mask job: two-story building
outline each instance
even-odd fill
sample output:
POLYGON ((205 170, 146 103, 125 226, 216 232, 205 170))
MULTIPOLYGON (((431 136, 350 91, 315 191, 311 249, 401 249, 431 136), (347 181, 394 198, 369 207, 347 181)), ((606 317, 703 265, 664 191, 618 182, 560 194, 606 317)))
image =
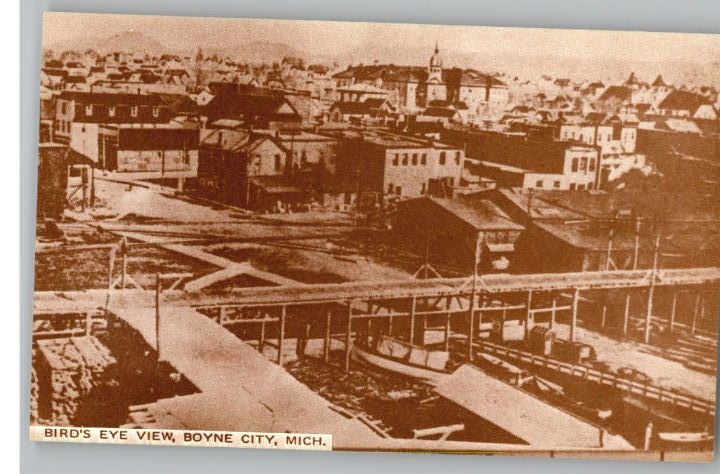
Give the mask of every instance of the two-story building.
POLYGON ((63 91, 56 99, 54 140, 68 143, 70 140, 72 124, 159 124, 168 123, 172 117, 172 113, 169 107, 157 95, 143 94, 109 93, 83 92, 77 91, 63 91))
POLYGON ((530 137, 524 132, 497 132, 485 131, 465 134, 467 142, 468 168, 474 168, 479 175, 494 180, 499 187, 512 187, 542 189, 580 190, 596 188, 597 176, 600 156, 598 147, 580 145, 547 137, 530 137))
POLYGON ((367 132, 358 137, 340 139, 337 156, 337 174, 339 179, 356 183, 359 190, 403 198, 427 195, 431 188, 436 188, 441 195, 452 196, 454 187, 459 185, 464 158, 464 153, 462 149, 436 141, 380 132, 367 132))

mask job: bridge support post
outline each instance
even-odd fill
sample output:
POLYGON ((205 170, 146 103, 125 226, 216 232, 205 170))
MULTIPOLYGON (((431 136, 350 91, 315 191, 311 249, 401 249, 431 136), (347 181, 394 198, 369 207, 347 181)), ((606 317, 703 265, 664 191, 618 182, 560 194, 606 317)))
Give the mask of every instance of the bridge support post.
POLYGON ((630 307, 631 299, 631 294, 628 290, 628 293, 626 294, 624 311, 623 330, 623 334, 626 338, 628 334, 629 318, 630 307))
POLYGON ((410 325, 409 340, 410 344, 414 344, 415 321, 416 302, 417 302, 416 298, 417 297, 413 296, 411 302, 410 321, 410 325))
POLYGON ((287 307, 284 303, 281 308, 280 324, 279 328, 278 351, 278 356, 277 361, 278 365, 283 366, 283 356, 284 340, 285 332, 286 312, 287 307))
POLYGON ((644 329, 644 341, 646 344, 649 343, 652 320, 653 305, 654 299, 654 284, 651 284, 648 291, 647 311, 646 313, 644 329))
MULTIPOLYGON (((551 329, 553 328, 555 324, 556 314, 556 297, 553 293, 552 299, 551 316, 549 324, 549 328, 551 329)), ((505 311, 503 311, 503 316, 505 313, 505 311)))
POLYGON ((651 275, 651 279, 648 294, 647 311, 645 320, 644 337, 644 342, 649 344, 650 337, 652 318, 656 274, 658 266, 660 239, 660 232, 658 232, 655 237, 654 248, 653 265, 651 275))
POLYGON ((691 334, 694 336, 696 332, 697 322, 701 315, 704 310, 703 305, 704 307, 704 301, 700 290, 699 288, 697 293, 696 300, 693 313, 693 317, 691 327, 691 334))
POLYGON ((258 350, 262 355, 264 351, 265 338, 266 328, 266 323, 264 320, 261 324, 261 330, 258 343, 258 350))
POLYGON ((392 337, 393 331, 393 321, 394 319, 392 315, 391 314, 388 318, 388 336, 392 337))
POLYGON ((532 308, 531 310, 532 304, 532 290, 529 289, 527 299, 526 312, 524 326, 523 338, 526 342, 529 338, 529 332, 530 330, 529 325, 531 320, 532 308))
POLYGON ((451 322, 451 313, 448 311, 446 314, 444 333, 444 350, 447 352, 449 349, 450 324, 451 322))
POLYGON ((669 325, 671 335, 672 334, 674 330, 675 319, 676 315, 677 303, 678 295, 677 291, 674 291, 672 300, 670 316, 669 325))
POLYGON ((579 288, 576 288, 573 296, 572 311, 572 316, 569 339, 571 343, 575 342, 575 334, 577 322, 579 296, 580 292, 579 288))
POLYGON ((155 337, 157 358, 158 362, 161 360, 160 347, 160 303, 161 283, 160 274, 156 272, 155 304, 155 337))
POLYGON ((350 362, 351 337, 351 333, 353 305, 353 301, 352 300, 348 302, 348 309, 346 330, 345 339, 345 351, 344 370, 346 373, 349 372, 350 362))
POLYGON ((330 342, 331 343, 330 337, 331 325, 331 312, 329 309, 326 314, 325 330, 325 334, 323 350, 323 359, 325 363, 329 363, 330 342))

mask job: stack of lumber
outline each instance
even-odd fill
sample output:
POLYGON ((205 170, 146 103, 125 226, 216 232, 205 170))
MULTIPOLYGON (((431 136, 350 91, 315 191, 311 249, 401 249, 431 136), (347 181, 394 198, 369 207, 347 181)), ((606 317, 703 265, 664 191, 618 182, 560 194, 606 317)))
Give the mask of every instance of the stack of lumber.
POLYGON ((82 397, 87 394, 95 387, 106 368, 117 362, 105 346, 93 336, 76 337, 40 340, 37 343, 37 354, 35 368, 35 377, 37 388, 37 416, 50 424, 65 425, 70 424, 77 410, 82 397))

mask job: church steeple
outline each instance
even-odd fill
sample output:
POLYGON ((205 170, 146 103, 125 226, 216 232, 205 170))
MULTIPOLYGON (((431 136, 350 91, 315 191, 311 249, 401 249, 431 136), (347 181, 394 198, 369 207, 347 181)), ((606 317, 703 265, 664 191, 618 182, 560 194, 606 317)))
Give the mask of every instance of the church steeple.
POLYGON ((428 71, 428 81, 433 81, 442 82, 442 59, 439 52, 439 47, 437 41, 436 42, 434 53, 430 59, 428 71))
POLYGON ((430 59, 430 68, 431 70, 436 67, 442 68, 442 59, 439 53, 439 48, 437 40, 436 43, 434 53, 430 59))

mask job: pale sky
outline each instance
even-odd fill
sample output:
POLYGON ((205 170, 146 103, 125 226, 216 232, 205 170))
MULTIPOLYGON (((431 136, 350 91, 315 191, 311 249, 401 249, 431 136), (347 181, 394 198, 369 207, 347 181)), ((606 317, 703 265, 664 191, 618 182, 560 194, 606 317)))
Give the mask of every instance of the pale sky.
POLYGON ((46 44, 55 44, 64 40, 108 36, 133 29, 157 39, 162 43, 184 49, 193 49, 204 44, 215 46, 238 44, 254 41, 282 42, 312 54, 330 54, 352 50, 367 40, 374 45, 399 46, 437 41, 447 49, 462 53, 500 52, 507 49, 533 55, 551 52, 562 55, 637 57, 650 61, 683 58, 706 58, 720 59, 720 35, 712 35, 677 33, 648 33, 572 30, 504 28, 469 26, 414 25, 410 24, 304 21, 125 15, 79 14, 75 13, 46 13, 44 19, 44 32, 46 44))

